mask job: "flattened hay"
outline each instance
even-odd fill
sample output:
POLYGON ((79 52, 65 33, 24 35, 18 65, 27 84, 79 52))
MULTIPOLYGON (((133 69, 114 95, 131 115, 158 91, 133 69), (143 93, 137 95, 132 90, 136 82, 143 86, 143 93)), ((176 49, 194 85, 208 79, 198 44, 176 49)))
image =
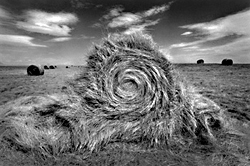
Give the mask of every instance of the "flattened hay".
POLYGON ((110 145, 125 145, 135 146, 143 149, 160 148, 164 148, 168 149, 172 146, 178 146, 182 147, 201 140, 209 142, 214 140, 213 129, 222 126, 221 110, 216 104, 200 95, 196 94, 192 87, 187 86, 174 70, 172 65, 159 50, 157 45, 153 42, 152 38, 148 35, 138 33, 131 35, 111 35, 103 39, 100 45, 94 46, 88 57, 86 68, 82 74, 68 85, 72 92, 68 94, 67 99, 60 99, 49 96, 41 96, 25 97, 1 107, 0 138, 22 149, 34 150, 40 153, 51 156, 59 155, 63 153, 92 152, 101 150, 110 145))

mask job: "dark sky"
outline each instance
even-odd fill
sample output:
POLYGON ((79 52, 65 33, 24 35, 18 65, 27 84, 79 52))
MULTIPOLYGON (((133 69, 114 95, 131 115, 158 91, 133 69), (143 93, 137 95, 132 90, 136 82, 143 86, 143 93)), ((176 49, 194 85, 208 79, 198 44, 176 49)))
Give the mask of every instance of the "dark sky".
POLYGON ((220 63, 223 58, 232 58, 235 63, 250 63, 250 0, 141 0, 0 0, 0 62, 9 65, 50 64, 72 64, 79 65, 85 63, 86 56, 93 43, 99 43, 100 39, 110 33, 118 32, 122 33, 129 34, 139 31, 144 31, 151 34, 154 40, 159 46, 160 50, 165 54, 168 59, 175 63, 194 63, 199 59, 203 59, 208 63, 220 63))

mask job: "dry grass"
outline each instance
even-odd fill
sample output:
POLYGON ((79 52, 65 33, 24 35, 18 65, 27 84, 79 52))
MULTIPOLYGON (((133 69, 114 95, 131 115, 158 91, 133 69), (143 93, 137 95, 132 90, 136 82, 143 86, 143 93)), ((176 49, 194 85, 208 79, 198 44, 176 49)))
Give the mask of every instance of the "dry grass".
MULTIPOLYGON (((158 50, 157 46, 147 34, 135 34, 131 36, 112 35, 103 40, 101 44, 95 47, 90 53, 86 70, 69 84, 67 95, 63 96, 36 96, 24 97, 6 104, 0 107, 0 125, 1 151, 6 153, 17 152, 27 153, 33 163, 45 158, 46 165, 62 165, 71 161, 78 162, 85 164, 91 163, 95 165, 108 165, 112 163, 116 165, 153 165, 160 155, 164 161, 157 161, 165 165, 169 164, 184 165, 240 165, 249 164, 249 158, 245 157, 249 153, 248 149, 239 141, 247 136, 232 131, 239 131, 241 127, 235 128, 232 121, 225 115, 223 110, 215 103, 209 99, 199 94, 180 77, 171 64, 158 50), (239 150, 246 148, 244 153, 239 150)), ((246 138, 244 143, 250 142, 246 138)), ((247 129, 242 132, 246 133, 247 129)))

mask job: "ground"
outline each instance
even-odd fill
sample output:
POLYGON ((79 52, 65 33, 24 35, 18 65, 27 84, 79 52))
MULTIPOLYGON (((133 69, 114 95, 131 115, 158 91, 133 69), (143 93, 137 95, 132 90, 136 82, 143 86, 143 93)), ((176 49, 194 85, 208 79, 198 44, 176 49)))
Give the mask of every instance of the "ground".
MULTIPOLYGON (((34 156, 26 155, 23 151, 14 155, 3 155, 9 151, 0 151, 0 165, 77 165, 164 165, 179 165, 192 166, 211 165, 215 166, 220 165, 243 165, 247 166, 250 162, 249 156, 250 152, 250 134, 249 130, 250 114, 250 65, 242 65, 224 66, 216 64, 203 64, 199 65, 193 64, 177 64, 173 66, 190 84, 194 85, 199 93, 213 100, 234 118, 237 122, 235 127, 248 136, 242 138, 222 136, 221 140, 231 139, 215 148, 208 146, 187 147, 177 153, 167 151, 164 149, 159 150, 143 151, 136 150, 132 151, 127 151, 113 147, 112 150, 103 151, 92 154, 82 162, 81 157, 66 157, 62 160, 52 159, 46 159, 46 162, 41 159, 36 160, 44 162, 35 162, 34 156)), ((79 74, 85 68, 79 67, 74 67, 66 68, 62 66, 56 69, 50 70, 45 70, 44 76, 27 76, 25 67, 16 69, 0 70, 0 105, 23 96, 51 94, 63 94, 67 89, 67 81, 71 80, 79 74)))

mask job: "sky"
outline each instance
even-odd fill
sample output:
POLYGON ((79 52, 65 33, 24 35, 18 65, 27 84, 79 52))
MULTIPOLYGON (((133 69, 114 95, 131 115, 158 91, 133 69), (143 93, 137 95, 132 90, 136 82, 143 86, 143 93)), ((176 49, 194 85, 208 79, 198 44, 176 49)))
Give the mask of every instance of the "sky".
POLYGON ((52 65, 84 65, 88 54, 94 44, 98 44, 102 38, 111 33, 118 33, 131 34, 140 31, 150 34, 159 47, 159 49, 172 63, 196 63, 197 59, 202 59, 207 63, 221 63, 222 59, 229 58, 233 59, 234 63, 250 63, 250 0, 0 0, 0 63, 7 65, 28 65, 33 64, 52 65))

